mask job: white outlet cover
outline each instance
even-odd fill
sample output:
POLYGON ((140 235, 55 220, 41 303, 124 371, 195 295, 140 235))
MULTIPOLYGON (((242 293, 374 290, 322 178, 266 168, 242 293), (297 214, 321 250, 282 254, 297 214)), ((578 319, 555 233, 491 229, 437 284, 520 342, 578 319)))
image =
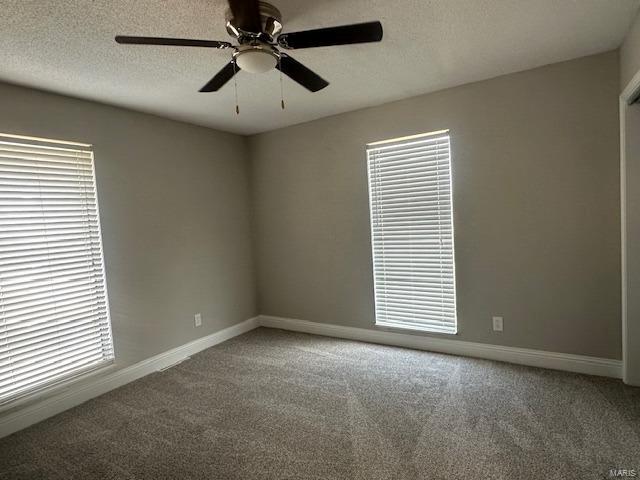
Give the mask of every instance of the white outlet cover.
POLYGON ((497 316, 493 316, 495 317, 492 317, 493 326, 493 330, 496 331, 503 331, 503 317, 497 316))
POLYGON ((200 313, 196 313, 194 317, 196 327, 200 327, 202 324, 202 318, 200 313))

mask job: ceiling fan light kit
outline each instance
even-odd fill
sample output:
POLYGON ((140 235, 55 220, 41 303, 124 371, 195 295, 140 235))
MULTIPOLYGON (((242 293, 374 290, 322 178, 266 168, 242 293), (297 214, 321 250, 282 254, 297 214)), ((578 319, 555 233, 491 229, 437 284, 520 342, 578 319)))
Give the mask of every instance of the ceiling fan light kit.
POLYGON ((382 26, 379 21, 287 33, 282 33, 283 25, 282 16, 277 8, 269 3, 257 0, 229 0, 229 8, 226 13, 226 27, 228 34, 236 40, 237 45, 223 41, 131 36, 116 36, 115 41, 120 44, 181 46, 212 48, 233 50, 232 58, 210 81, 201 88, 200 92, 216 92, 237 74, 241 70, 253 74, 266 72, 275 68, 311 92, 316 92, 326 87, 330 83, 282 51, 278 47, 287 50, 375 42, 381 41, 383 34, 382 26))
POLYGON ((276 68, 279 60, 279 55, 273 48, 267 45, 247 45, 240 46, 233 56, 239 70, 245 71, 249 73, 263 73, 276 68))

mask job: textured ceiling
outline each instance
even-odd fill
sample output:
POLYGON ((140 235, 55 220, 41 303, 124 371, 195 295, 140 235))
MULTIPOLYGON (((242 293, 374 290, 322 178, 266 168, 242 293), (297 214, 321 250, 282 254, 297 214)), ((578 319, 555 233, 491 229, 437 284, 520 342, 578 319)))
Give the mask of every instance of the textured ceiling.
POLYGON ((0 0, 0 80, 113 104, 228 131, 251 134, 516 71, 618 48, 638 7, 639 0, 273 0, 283 13, 285 32, 378 19, 383 23, 385 35, 382 43, 291 51, 292 55, 332 83, 319 93, 311 93, 284 77, 286 111, 280 109, 279 73, 274 71, 254 76, 242 71, 237 78, 240 115, 235 115, 233 82, 226 85, 220 92, 204 94, 197 91, 231 57, 229 52, 209 49, 118 45, 112 40, 115 34, 179 37, 230 40, 224 27, 224 0, 0 0))

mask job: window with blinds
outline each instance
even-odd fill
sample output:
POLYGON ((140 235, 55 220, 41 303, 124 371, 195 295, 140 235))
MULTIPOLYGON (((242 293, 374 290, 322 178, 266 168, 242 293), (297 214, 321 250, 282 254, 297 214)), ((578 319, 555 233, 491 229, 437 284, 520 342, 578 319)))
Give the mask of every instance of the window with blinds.
POLYGON ((105 281, 92 150, 88 145, 0 134, 0 404, 102 366, 114 358, 105 281))
POLYGON ((405 328, 444 333, 456 333, 456 316, 450 144, 448 130, 433 133, 367 144, 367 154, 375 294, 376 325, 405 328))

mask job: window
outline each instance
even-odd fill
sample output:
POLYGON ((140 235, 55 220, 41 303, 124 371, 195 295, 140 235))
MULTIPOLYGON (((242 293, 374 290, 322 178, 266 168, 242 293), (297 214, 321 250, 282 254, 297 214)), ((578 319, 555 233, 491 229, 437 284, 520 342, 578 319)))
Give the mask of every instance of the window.
POLYGON ((32 392, 106 364, 114 358, 111 335, 103 262, 92 149, 87 145, 0 134, 0 403, 5 403, 32 392))
POLYGON ((455 287, 450 146, 448 130, 433 133, 367 144, 367 154, 375 293, 376 325, 405 328, 444 333, 456 333, 455 287))

